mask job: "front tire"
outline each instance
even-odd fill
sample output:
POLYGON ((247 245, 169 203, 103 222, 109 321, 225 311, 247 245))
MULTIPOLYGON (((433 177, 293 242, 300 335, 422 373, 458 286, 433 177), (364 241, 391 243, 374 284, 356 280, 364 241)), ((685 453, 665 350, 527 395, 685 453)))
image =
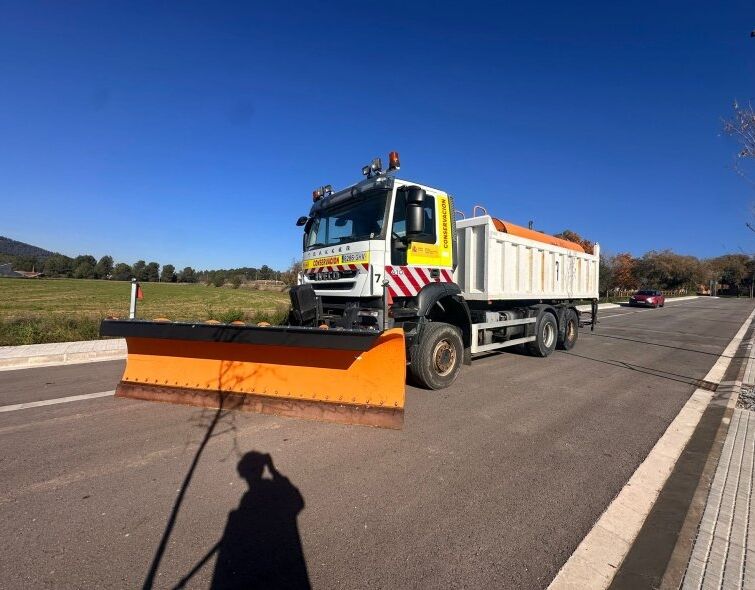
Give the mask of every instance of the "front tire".
POLYGON ((578 339, 579 322, 577 313, 572 309, 568 309, 564 315, 564 322, 563 331, 559 333, 557 347, 562 350, 570 350, 575 346, 578 339))
POLYGON ((558 330, 556 318, 551 312, 542 312, 538 318, 535 332, 536 340, 530 342, 526 344, 527 350, 530 355, 538 357, 546 357, 550 355, 556 347, 558 336, 558 330))
POLYGON ((459 329, 453 325, 441 322, 428 322, 423 327, 419 344, 410 365, 410 372, 418 384, 428 389, 436 390, 445 388, 451 385, 457 377, 462 365, 464 351, 461 333, 459 329))

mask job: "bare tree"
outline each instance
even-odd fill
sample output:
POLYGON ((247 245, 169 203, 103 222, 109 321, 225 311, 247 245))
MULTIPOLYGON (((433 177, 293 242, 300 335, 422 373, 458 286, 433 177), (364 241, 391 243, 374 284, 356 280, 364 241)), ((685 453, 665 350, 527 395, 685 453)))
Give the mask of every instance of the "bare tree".
POLYGON ((301 260, 294 258, 291 263, 289 269, 281 274, 280 278, 287 286, 291 287, 297 285, 299 276, 302 271, 302 264, 301 260))
POLYGON ((744 173, 739 163, 743 161, 751 161, 755 159, 755 111, 750 103, 745 107, 735 101, 733 108, 733 117, 723 120, 723 128, 724 132, 735 140, 739 145, 735 166, 735 170, 746 179, 752 182, 744 173))

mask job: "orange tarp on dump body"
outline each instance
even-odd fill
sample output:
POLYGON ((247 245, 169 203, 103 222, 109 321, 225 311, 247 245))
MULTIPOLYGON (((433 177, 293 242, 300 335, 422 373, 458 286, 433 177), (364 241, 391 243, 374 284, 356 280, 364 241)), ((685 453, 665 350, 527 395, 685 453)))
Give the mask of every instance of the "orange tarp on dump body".
POLYGON ((497 230, 502 232, 521 237, 580 252, 585 252, 584 248, 579 244, 543 233, 520 226, 493 217, 493 222, 497 230))

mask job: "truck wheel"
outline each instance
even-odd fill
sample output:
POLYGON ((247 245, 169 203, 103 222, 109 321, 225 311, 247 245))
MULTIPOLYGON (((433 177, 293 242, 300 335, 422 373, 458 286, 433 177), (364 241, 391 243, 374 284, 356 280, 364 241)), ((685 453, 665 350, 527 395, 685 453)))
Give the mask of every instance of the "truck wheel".
POLYGON ((568 309, 564 315, 564 323, 563 332, 560 332, 558 338, 557 347, 562 350, 571 350, 575 345, 578 338, 579 322, 577 314, 573 309, 568 309))
POLYGON ((550 355, 556 347, 558 336, 558 330, 555 316, 550 312, 543 312, 537 319, 535 332, 536 340, 526 344, 528 353, 533 356, 542 357, 546 357, 550 355))
POLYGON ((410 365, 410 372, 417 382, 422 386, 433 390, 442 389, 451 385, 458 375, 463 361, 463 345, 460 330, 455 326, 441 322, 427 322, 423 328, 420 341, 410 365))

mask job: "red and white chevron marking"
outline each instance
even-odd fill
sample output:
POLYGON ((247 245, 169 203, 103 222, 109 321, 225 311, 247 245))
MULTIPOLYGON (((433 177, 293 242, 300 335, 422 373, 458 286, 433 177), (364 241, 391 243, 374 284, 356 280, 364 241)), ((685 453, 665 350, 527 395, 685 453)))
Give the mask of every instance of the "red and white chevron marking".
POLYGON ((327 266, 318 267, 314 267, 306 270, 307 273, 340 271, 351 270, 355 271, 362 270, 367 271, 369 268, 369 263, 361 263, 357 264, 343 264, 327 266))
POLYGON ((388 289, 392 297, 405 297, 416 296, 423 287, 428 284, 434 282, 453 282, 452 271, 447 269, 439 269, 439 276, 434 278, 431 277, 429 268, 414 266, 385 266, 386 276, 389 282, 388 289))

